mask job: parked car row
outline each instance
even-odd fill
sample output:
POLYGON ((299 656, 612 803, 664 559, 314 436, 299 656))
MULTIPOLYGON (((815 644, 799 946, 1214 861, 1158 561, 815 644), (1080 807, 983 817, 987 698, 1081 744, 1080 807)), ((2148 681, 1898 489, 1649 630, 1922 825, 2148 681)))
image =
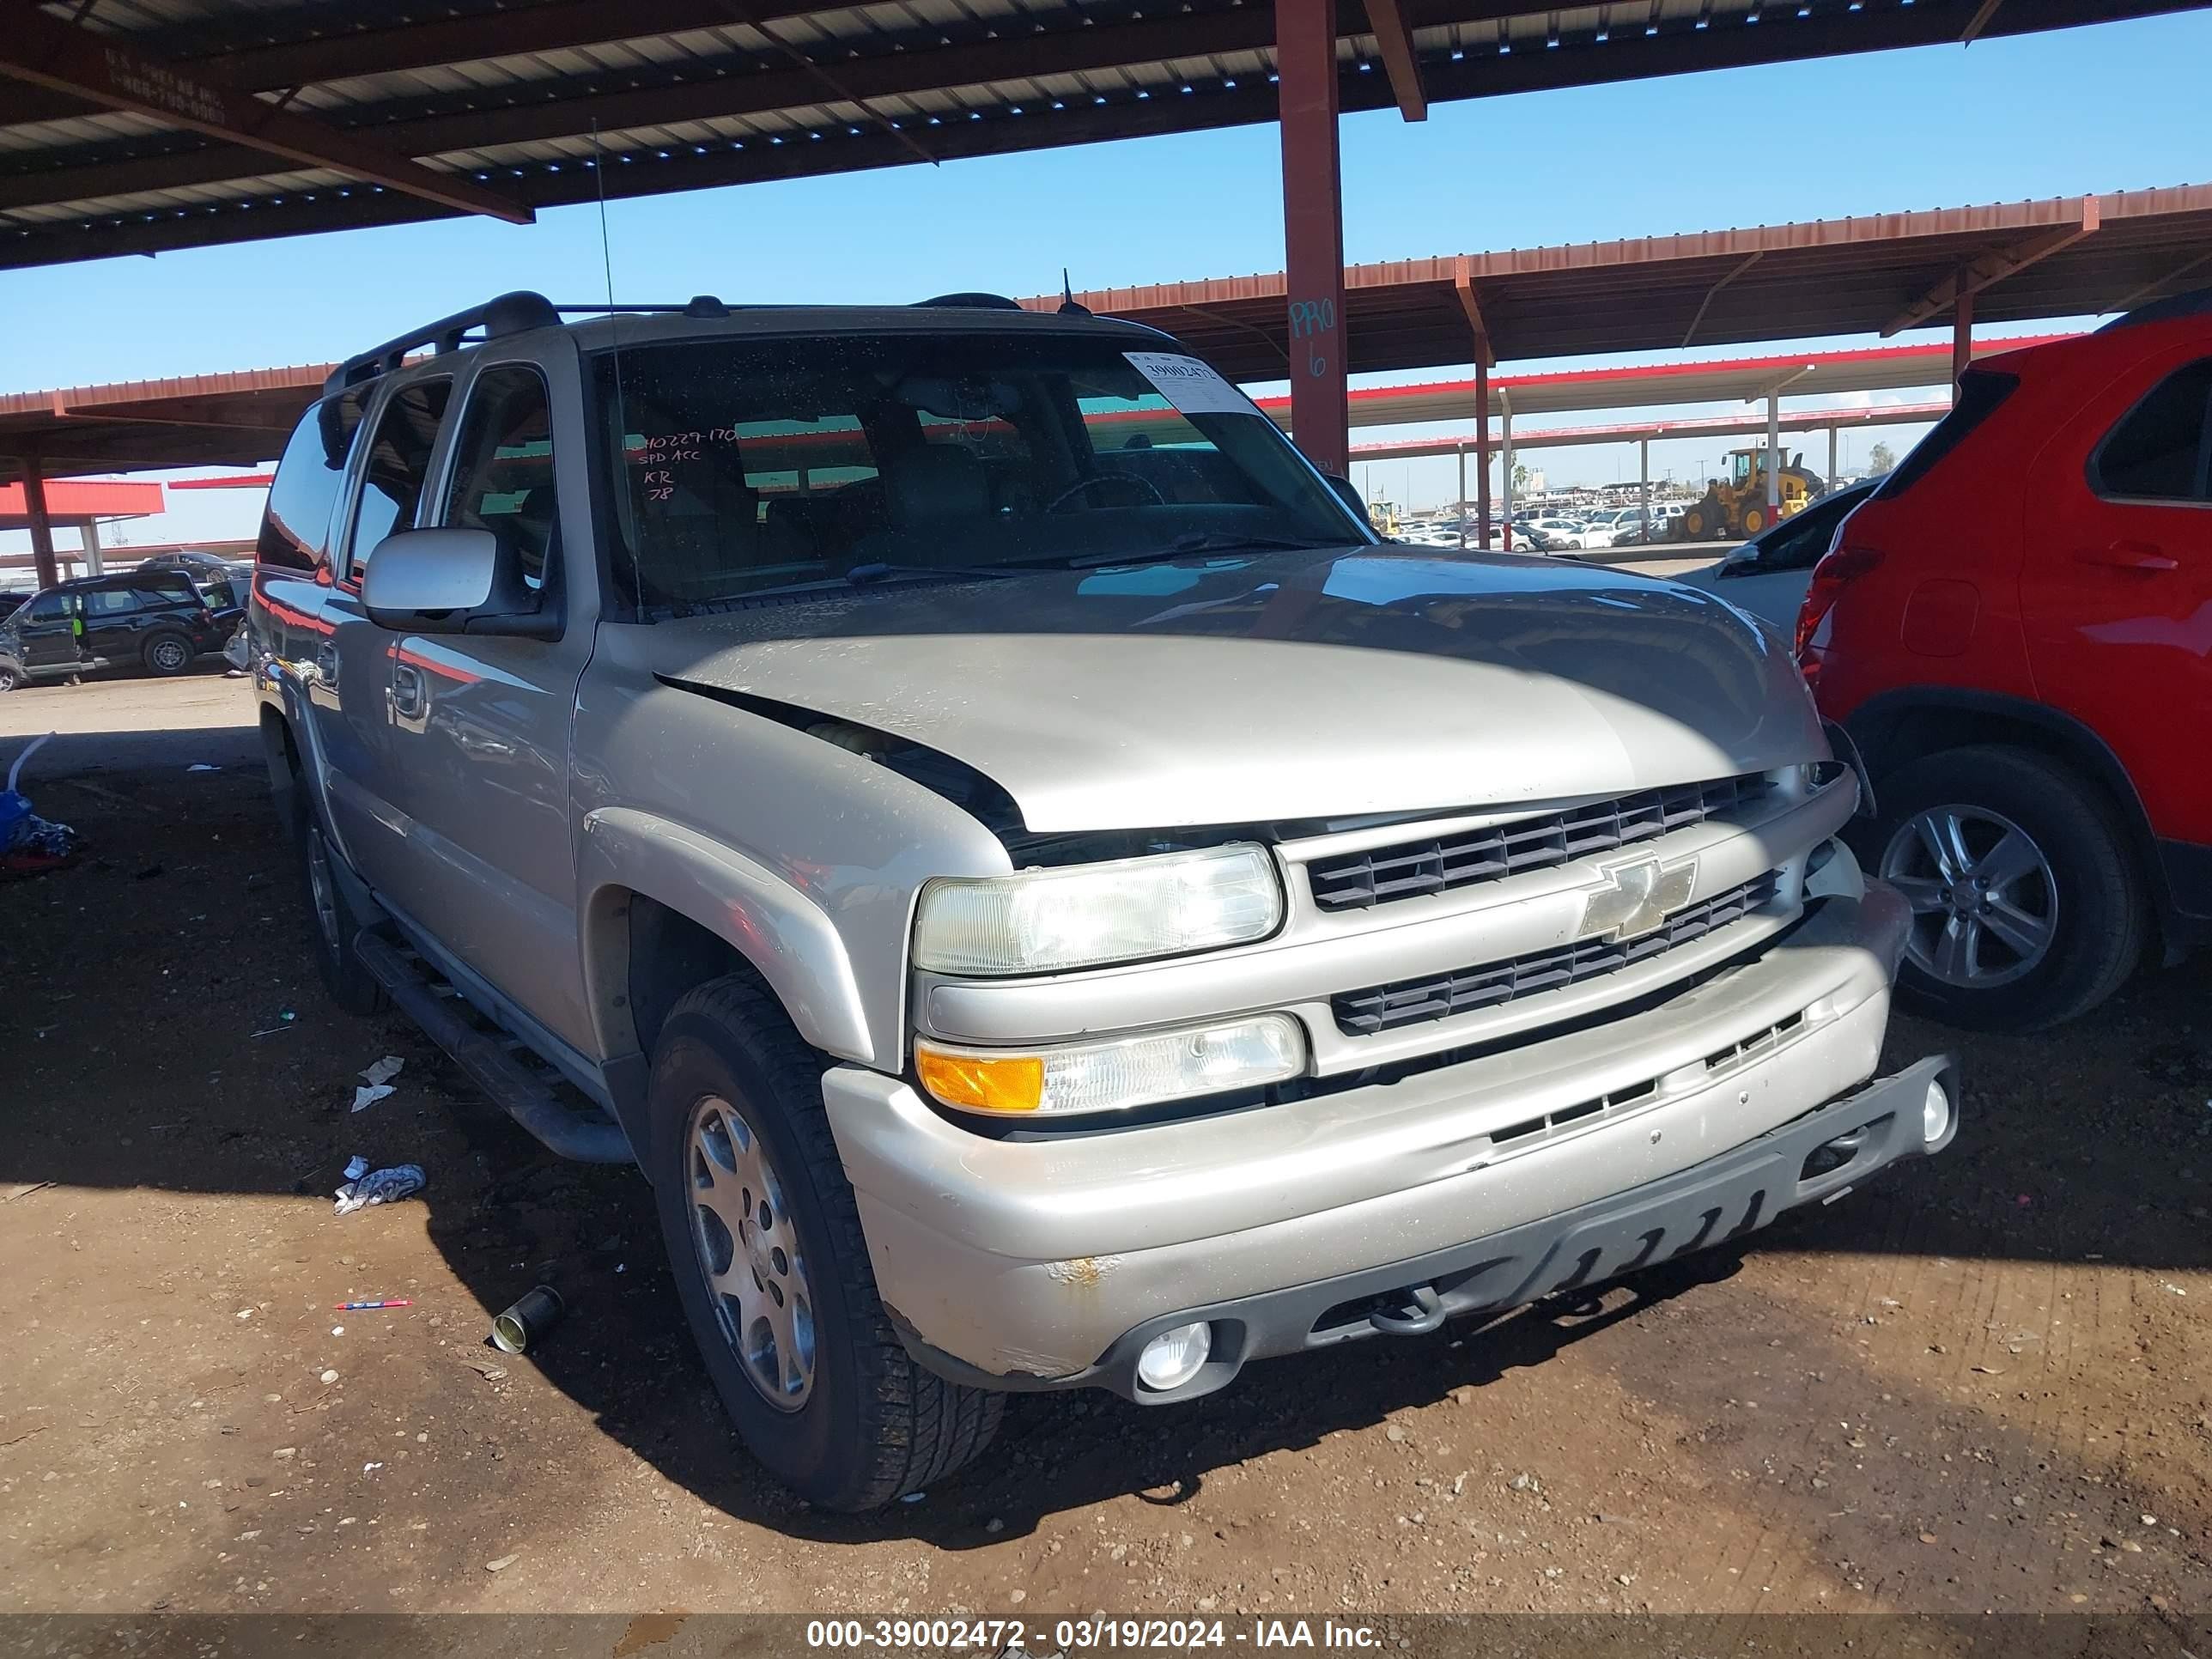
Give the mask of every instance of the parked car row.
POLYGON ((103 670, 122 669, 166 677, 184 673, 202 655, 222 652, 240 626, 252 585, 252 565, 185 553, 158 556, 128 571, 68 580, 30 594, 0 597, 0 692, 103 670))

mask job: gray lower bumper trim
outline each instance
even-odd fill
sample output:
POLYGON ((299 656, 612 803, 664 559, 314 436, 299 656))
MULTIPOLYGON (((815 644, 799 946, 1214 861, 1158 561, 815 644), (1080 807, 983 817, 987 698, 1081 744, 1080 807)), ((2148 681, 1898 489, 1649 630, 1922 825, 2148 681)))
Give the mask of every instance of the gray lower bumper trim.
POLYGON ((1931 1056, 1725 1153, 1672 1176, 1507 1231, 1375 1269, 1153 1317, 1124 1334, 1093 1366, 1060 1377, 993 1376, 927 1346, 908 1329, 901 1334, 919 1362, 956 1382, 1000 1391, 1103 1387, 1144 1404, 1171 1404, 1225 1387, 1246 1362, 1379 1335, 1420 1335, 1459 1316, 1504 1311, 1558 1292, 1595 1285, 1759 1230, 1787 1209, 1834 1198, 1893 1162, 1942 1151, 1957 1132, 1960 1073, 1955 1056, 1931 1056), (1189 1382, 1166 1393, 1139 1388, 1134 1373, 1139 1352, 1161 1331, 1198 1321, 1212 1326, 1212 1357, 1189 1382), (1935 1142, 1924 1139, 1923 1106, 1929 1082, 1941 1078, 1953 1106, 1948 1124, 1935 1142), (1832 1144, 1836 1149, 1815 1174, 1804 1174, 1807 1159, 1832 1144))

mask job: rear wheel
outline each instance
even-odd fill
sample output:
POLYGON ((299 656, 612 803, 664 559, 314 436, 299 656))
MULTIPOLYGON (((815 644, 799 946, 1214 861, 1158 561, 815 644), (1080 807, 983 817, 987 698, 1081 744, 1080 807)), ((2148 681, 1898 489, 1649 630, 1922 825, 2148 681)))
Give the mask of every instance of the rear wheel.
POLYGON ((650 1175, 678 1294, 715 1389, 751 1455, 798 1495, 823 1508, 858 1511, 879 1506, 963 1468, 988 1445, 1000 1424, 1005 1396, 951 1383, 920 1367, 905 1351, 878 1298, 857 1210, 821 1103, 823 1058, 799 1038, 773 1000, 750 981, 729 976, 689 992, 671 1011, 656 1046, 650 1086, 650 1175))
POLYGON ((2024 1030, 2055 1024, 2088 1011, 2116 991, 2138 963, 2148 932, 2147 904, 2116 813, 2096 786, 2069 767, 2033 750, 1991 744, 1953 750, 1914 762, 1883 781, 1876 792, 1884 814, 1874 837, 1875 869, 1911 903, 1914 919, 1899 984, 1907 1003, 1947 1022, 1982 1030, 2024 1030))
POLYGON ((142 649, 142 658, 149 672, 161 677, 173 677, 185 672, 191 665, 194 653, 191 641, 178 633, 162 633, 149 640, 142 649))

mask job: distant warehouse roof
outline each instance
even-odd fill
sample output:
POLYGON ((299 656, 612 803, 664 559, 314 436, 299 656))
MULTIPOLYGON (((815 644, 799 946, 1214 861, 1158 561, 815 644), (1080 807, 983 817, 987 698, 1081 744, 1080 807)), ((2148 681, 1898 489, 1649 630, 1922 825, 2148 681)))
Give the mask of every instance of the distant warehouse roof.
MULTIPOLYGON (((0 267, 92 258, 468 213, 526 222, 536 208, 591 200, 600 189, 623 197, 1222 127, 1276 118, 1273 9, 1264 1, 906 0, 901 4, 818 5, 802 0, 660 0, 647 7, 589 0, 7 0, 0 42, 0 267)), ((1534 0, 1342 0, 1337 21, 1340 103, 1354 111, 1942 43, 2189 10, 2203 0, 1662 0, 1565 6, 1534 0)))

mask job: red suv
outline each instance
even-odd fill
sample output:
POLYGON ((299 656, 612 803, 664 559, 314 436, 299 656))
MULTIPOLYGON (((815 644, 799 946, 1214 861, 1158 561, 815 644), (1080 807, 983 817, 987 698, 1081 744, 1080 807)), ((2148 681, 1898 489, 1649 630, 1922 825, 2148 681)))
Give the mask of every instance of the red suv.
POLYGON ((1923 1011, 1961 1025, 2009 1030, 2053 1024, 2087 1011, 2115 991, 2154 941, 2170 959, 2212 934, 2212 289, 2140 308, 2091 335, 1982 359, 1963 375, 1954 410, 1843 525, 1815 573, 1796 628, 1796 653, 1826 717, 1856 750, 1877 804, 1862 854, 1911 900, 1916 917, 1899 988, 1923 1011))

